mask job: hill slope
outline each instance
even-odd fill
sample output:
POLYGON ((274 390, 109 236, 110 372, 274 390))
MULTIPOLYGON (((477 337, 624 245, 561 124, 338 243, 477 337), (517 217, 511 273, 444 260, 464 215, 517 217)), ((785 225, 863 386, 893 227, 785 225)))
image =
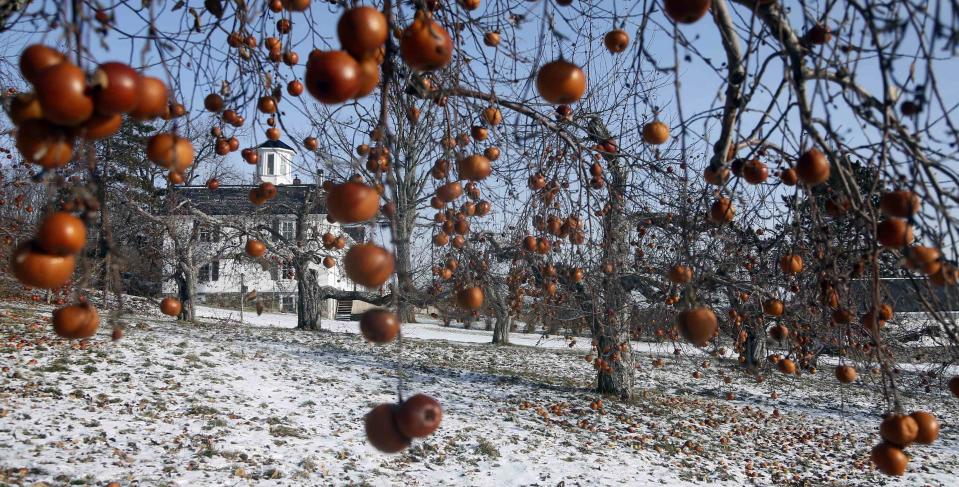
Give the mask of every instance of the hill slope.
MULTIPOLYGON (((434 325, 406 325, 408 337, 401 346, 372 347, 357 336, 355 323, 325 323, 336 331, 310 333, 287 329, 289 315, 263 315, 255 322, 282 328, 244 326, 208 318, 198 325, 186 325, 149 314, 133 318, 124 339, 112 344, 105 329, 84 349, 54 338, 47 323, 49 308, 5 302, 0 320, 0 387, 0 482, 104 485, 108 481, 139 485, 322 485, 338 484, 411 485, 511 485, 788 484, 808 481, 818 485, 875 485, 889 480, 874 473, 866 460, 875 438, 878 410, 864 397, 865 386, 845 388, 842 397, 822 385, 832 374, 796 378, 772 375, 760 384, 737 369, 731 360, 697 356, 673 358, 671 344, 644 344, 639 351, 641 397, 629 405, 605 398, 602 410, 590 410, 592 369, 582 358, 584 345, 517 334, 515 341, 532 346, 492 347, 484 331, 447 329, 434 325), (422 391, 440 399, 446 412, 441 430, 401 455, 380 455, 365 443, 361 418, 374 404, 395 400, 396 365, 402 365, 409 394, 422 391), (654 355, 668 359, 664 368, 650 367, 654 355), (692 379, 692 370, 703 370, 703 379, 692 379), (697 369, 706 358, 709 368, 697 369)), ((945 427, 937 445, 911 448, 910 474, 888 485, 949 485, 957 473, 957 402, 939 394, 925 394, 908 405, 933 404, 945 427)), ((219 310, 205 309, 200 314, 220 316, 219 310)))

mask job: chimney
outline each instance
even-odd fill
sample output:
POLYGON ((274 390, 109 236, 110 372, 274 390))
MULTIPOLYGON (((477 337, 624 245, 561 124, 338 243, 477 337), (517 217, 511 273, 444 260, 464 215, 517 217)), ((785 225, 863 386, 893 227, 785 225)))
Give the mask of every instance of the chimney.
POLYGON ((292 184, 296 185, 300 185, 302 183, 298 175, 295 175, 292 184))

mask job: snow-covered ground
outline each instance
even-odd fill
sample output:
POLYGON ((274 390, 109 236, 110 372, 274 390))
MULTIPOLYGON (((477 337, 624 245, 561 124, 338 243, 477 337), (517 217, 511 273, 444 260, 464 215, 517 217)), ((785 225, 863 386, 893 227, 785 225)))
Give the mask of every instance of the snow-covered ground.
MULTIPOLYGON (((454 322, 449 328, 441 325, 439 321, 419 315, 419 322, 406 324, 402 328, 403 337, 424 340, 440 340, 461 343, 487 344, 491 342, 492 333, 481 328, 463 329, 461 323, 454 322)), ((509 337, 510 345, 551 349, 567 349, 587 351, 591 348, 589 340, 581 337, 571 341, 560 335, 550 335, 519 333, 511 333, 509 337)), ((285 328, 291 329, 296 327, 297 323, 296 315, 288 313, 264 313, 258 316, 254 313, 244 313, 243 324, 254 327, 285 328)), ((240 324, 238 310, 198 306, 197 317, 221 322, 225 324, 240 324)), ((346 321, 324 320, 322 325, 324 330, 339 333, 360 334, 358 321, 346 321)), ((633 349, 642 353, 672 354, 674 347, 668 343, 634 342, 633 349)), ((699 349, 691 348, 683 352, 694 355, 703 355, 699 349)))
MULTIPOLYGON (((421 316, 418 323, 406 324, 402 329, 403 337, 432 340, 444 340, 467 343, 489 343, 491 339, 491 332, 480 329, 464 329, 456 324, 450 327, 444 327, 436 320, 421 316)), ((246 312, 243 318, 243 324, 259 327, 295 328, 297 324, 296 314, 287 313, 265 313, 258 315, 246 312)), ((568 342, 561 336, 546 337, 539 335, 513 333, 510 337, 512 343, 518 345, 552 348, 568 348, 568 342)), ((237 310, 197 306, 197 316, 229 323, 239 321, 239 314, 237 310)), ((324 320, 322 325, 325 330, 341 333, 359 334, 358 321, 342 321, 324 320)), ((589 349, 589 342, 580 340, 573 346, 582 349, 589 349)))
POLYGON ((582 358, 589 344, 580 338, 571 348, 565 339, 513 333, 511 347, 489 346, 490 332, 443 327, 433 323, 404 325, 403 345, 373 346, 358 338, 356 322, 323 322, 324 332, 294 331, 295 315, 247 313, 241 326, 235 312, 203 307, 201 324, 187 325, 154 315, 131 317, 124 340, 111 342, 106 328, 85 348, 54 338, 47 325, 50 308, 22 303, 0 303, 0 484, 103 485, 112 481, 128 485, 554 485, 955 485, 959 474, 959 403, 936 387, 904 396, 905 407, 935 411, 944 427, 935 445, 910 447, 910 472, 900 480, 875 475, 868 463, 868 451, 877 439, 878 413, 868 375, 854 387, 835 388, 831 372, 789 378, 770 372, 762 382, 743 373, 732 360, 687 353, 674 357, 672 344, 639 344, 636 400, 628 404, 604 397, 602 410, 591 410, 593 370, 582 358), (402 374, 408 394, 422 391, 442 401, 445 415, 440 431, 399 455, 380 455, 364 441, 362 417, 374 404, 395 400, 397 379, 402 374), (666 358, 665 367, 652 368, 653 357, 666 358))

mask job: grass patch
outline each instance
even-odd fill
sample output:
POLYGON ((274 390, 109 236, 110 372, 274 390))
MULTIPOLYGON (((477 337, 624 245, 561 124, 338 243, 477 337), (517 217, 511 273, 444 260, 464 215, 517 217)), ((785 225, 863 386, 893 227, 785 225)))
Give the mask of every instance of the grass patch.
POLYGON ((501 455, 499 451, 492 442, 487 439, 483 437, 479 437, 477 449, 480 453, 490 458, 495 459, 500 458, 501 455))
POLYGON ((191 416, 214 415, 219 414, 219 411, 215 408, 211 406, 201 405, 195 405, 187 409, 186 414, 191 416))
POLYGON ((318 470, 318 466, 313 457, 306 457, 301 461, 300 466, 305 472, 310 473, 316 472, 318 470))
POLYGON ((40 370, 43 372, 65 372, 70 371, 69 365, 69 361, 64 358, 59 358, 40 370))
POLYGON ((306 436, 304 432, 301 429, 284 425, 275 425, 270 428, 270 434, 274 436, 281 437, 286 437, 305 438, 306 436))

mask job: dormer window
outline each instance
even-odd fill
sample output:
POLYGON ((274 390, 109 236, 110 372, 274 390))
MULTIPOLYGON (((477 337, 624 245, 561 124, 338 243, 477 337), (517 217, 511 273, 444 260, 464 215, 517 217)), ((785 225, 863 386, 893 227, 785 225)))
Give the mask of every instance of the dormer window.
POLYGON ((295 150, 283 142, 270 140, 257 147, 258 152, 259 162, 256 170, 255 179, 255 183, 269 182, 278 185, 287 185, 293 182, 291 173, 292 167, 292 159, 295 154, 295 150))

